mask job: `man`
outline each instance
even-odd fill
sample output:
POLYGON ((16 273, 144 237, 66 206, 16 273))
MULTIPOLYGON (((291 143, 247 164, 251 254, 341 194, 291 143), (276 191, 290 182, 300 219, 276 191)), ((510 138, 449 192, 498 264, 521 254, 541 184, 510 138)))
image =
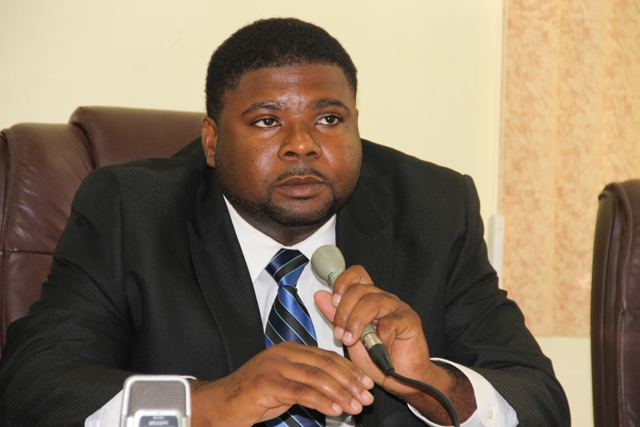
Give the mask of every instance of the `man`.
POLYGON ((29 315, 12 324, 0 371, 0 420, 7 425, 76 425, 118 393, 131 373, 192 375, 193 426, 291 425, 293 419, 328 425, 403 426, 451 424, 451 417, 431 395, 381 374, 357 339, 367 324, 374 323, 398 373, 435 386, 451 399, 465 425, 570 425, 566 400, 552 369, 524 325, 520 311, 497 287, 497 277, 487 261, 477 196, 470 178, 360 139, 357 123, 355 66, 340 44, 322 29, 294 19, 273 19, 253 23, 229 37, 212 56, 207 77, 207 116, 203 121, 202 136, 171 159, 142 161, 97 170, 84 181, 75 198, 71 216, 54 255, 51 273, 29 315), (282 266, 271 267, 283 249, 296 249, 299 277, 287 291, 314 325, 305 326, 314 343, 274 342, 282 333, 273 318, 282 290, 273 279, 282 266), (337 243, 350 267, 340 275, 331 294, 305 263, 318 246, 337 243))

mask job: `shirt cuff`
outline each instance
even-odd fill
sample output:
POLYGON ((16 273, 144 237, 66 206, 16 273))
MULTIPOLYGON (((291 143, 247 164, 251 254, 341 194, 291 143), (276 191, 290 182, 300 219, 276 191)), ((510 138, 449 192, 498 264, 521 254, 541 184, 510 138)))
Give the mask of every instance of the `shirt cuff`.
POLYGON ((120 425, 121 417, 122 403, 124 391, 121 391, 112 398, 112 399, 85 420, 85 427, 115 427, 120 425))
MULTIPOLYGON (((477 406, 476 410, 469 419, 461 423, 461 427, 516 427, 518 424, 518 419, 515 411, 511 406, 485 378, 473 370, 450 361, 437 358, 431 360, 449 364, 459 369, 469 380, 473 388, 477 406)), ((415 415, 429 426, 436 427, 443 427, 441 425, 431 422, 410 405, 407 406, 415 415)))

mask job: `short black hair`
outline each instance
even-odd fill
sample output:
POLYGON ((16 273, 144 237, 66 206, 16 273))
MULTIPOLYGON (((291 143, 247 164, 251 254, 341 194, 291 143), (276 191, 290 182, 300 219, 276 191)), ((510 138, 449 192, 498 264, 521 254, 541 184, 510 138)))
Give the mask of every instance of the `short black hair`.
POLYGON ((247 72, 264 68, 312 64, 336 65, 343 70, 349 86, 355 96, 357 89, 357 70, 350 57, 340 43, 325 30, 315 25, 293 18, 274 18, 256 21, 240 29, 221 44, 213 54, 209 63, 206 81, 206 107, 208 116, 217 121, 224 104, 224 93, 226 89, 235 89, 242 75, 247 72))

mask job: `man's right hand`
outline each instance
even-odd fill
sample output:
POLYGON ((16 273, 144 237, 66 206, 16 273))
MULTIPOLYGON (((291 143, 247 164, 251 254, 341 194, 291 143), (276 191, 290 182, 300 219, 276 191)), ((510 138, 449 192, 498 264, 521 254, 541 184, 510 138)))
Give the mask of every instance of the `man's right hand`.
POLYGON ((355 414, 361 412, 363 406, 373 403, 373 396, 367 391, 373 387, 374 383, 363 371, 341 355, 314 347, 310 347, 290 342, 285 342, 269 348, 254 357, 239 369, 227 377, 212 382, 192 381, 192 426, 227 426, 248 427, 258 422, 274 418, 285 412, 291 405, 296 404, 315 409, 329 416, 336 416, 344 412, 355 414))

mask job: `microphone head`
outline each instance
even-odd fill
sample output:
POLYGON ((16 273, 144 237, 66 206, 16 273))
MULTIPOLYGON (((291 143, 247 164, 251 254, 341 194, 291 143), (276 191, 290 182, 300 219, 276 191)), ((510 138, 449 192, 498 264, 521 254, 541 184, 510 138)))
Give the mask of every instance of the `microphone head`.
POLYGON ((340 250, 336 246, 330 245, 324 245, 317 249, 312 256, 311 261, 312 267, 316 274, 329 283, 333 287, 336 277, 345 270, 346 266, 344 258, 340 250))

